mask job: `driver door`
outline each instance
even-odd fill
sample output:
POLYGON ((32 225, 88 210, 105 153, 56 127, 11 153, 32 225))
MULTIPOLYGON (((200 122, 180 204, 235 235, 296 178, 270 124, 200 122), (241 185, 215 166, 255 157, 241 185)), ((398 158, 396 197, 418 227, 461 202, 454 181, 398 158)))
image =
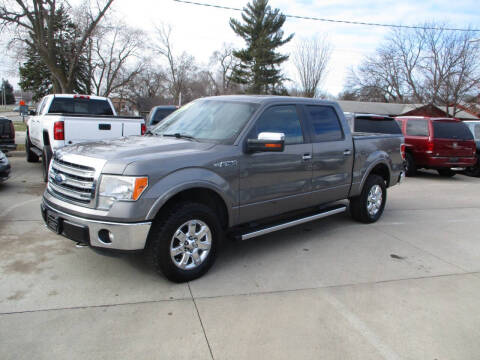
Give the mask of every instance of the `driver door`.
POLYGON ((285 148, 283 152, 260 152, 245 154, 240 166, 240 222, 242 223, 257 219, 265 218, 309 206, 309 197, 307 193, 311 191, 312 171, 312 145, 308 140, 304 128, 301 109, 296 105, 273 105, 265 110, 258 119, 247 137, 249 139, 257 139, 260 133, 265 132, 283 133, 285 137, 285 148))

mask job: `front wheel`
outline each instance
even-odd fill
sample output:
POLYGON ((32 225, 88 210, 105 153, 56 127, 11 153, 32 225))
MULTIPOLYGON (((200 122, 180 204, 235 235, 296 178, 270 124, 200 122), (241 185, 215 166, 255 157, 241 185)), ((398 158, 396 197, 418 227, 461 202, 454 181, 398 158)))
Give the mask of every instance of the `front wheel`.
POLYGON ((456 172, 450 169, 439 169, 437 170, 440 176, 445 177, 452 177, 456 175, 456 172))
POLYGON ((174 282, 187 282, 200 277, 208 271, 215 261, 217 249, 222 238, 223 232, 216 213, 210 208, 203 204, 186 202, 179 204, 165 214, 154 221, 149 236, 145 254, 149 263, 154 267, 157 272, 161 273, 170 280, 174 282))
POLYGON ((387 191, 385 182, 383 178, 373 174, 368 176, 360 196, 350 199, 350 212, 352 217, 359 222, 368 223, 376 222, 381 216, 385 207, 387 195, 387 191))
POLYGON ((31 149, 32 146, 30 141, 29 138, 29 133, 27 130, 25 140, 25 146, 26 156, 27 162, 33 163, 34 162, 38 162, 39 160, 39 156, 34 153, 31 149))
POLYGON ((410 153, 406 153, 406 167, 405 165, 406 176, 410 177, 415 176, 417 172, 417 168, 412 154, 410 153))

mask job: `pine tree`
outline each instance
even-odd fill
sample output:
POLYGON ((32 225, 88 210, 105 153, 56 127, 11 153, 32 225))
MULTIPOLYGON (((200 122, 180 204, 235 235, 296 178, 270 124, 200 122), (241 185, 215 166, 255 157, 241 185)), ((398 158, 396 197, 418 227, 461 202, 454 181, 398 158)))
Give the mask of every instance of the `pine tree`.
POLYGON ((279 9, 272 10, 268 4, 268 0, 254 0, 243 9, 242 17, 243 23, 235 19, 230 19, 230 25, 234 32, 245 40, 247 47, 244 49, 238 50, 233 53, 240 61, 240 66, 232 73, 232 80, 236 83, 245 85, 247 93, 262 94, 270 94, 285 93, 282 83, 285 79, 280 70, 279 66, 288 59, 288 55, 279 54, 275 50, 291 40, 294 34, 290 35, 284 39, 284 34, 282 27, 286 19, 279 9))
MULTIPOLYGON (((34 46, 28 46, 26 50, 26 61, 19 67, 20 79, 19 86, 25 91, 29 90, 33 92, 33 100, 37 101, 48 93, 61 93, 61 85, 51 72, 34 46)), ((68 73, 70 67, 69 56, 76 45, 76 40, 77 25, 73 22, 63 6, 56 10, 55 20, 53 23, 53 33, 56 40, 54 51, 56 55, 56 61, 57 65, 64 69, 64 73, 68 73)), ((82 54, 74 72, 74 76, 72 88, 75 93, 90 94, 91 88, 88 66, 87 56, 82 54)))

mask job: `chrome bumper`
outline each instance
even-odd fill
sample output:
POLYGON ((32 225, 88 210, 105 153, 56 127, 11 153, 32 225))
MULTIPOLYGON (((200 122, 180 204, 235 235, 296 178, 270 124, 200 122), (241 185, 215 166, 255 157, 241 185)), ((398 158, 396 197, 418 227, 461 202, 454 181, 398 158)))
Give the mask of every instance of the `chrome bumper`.
POLYGON ((86 219, 71 215, 55 209, 42 201, 41 208, 43 218, 48 228, 53 231, 74 241, 85 243, 93 247, 107 249, 128 251, 135 250, 144 250, 147 237, 151 226, 151 222, 134 223, 122 223, 101 221, 86 219))

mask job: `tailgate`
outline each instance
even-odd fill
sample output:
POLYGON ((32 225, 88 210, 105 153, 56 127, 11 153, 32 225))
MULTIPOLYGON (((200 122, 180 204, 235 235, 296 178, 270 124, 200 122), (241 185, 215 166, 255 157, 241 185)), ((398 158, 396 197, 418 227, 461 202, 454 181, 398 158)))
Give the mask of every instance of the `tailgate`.
POLYGON ((472 157, 475 152, 475 143, 472 141, 459 140, 443 139, 434 139, 434 155, 442 157, 472 157))
POLYGON ((73 144, 81 142, 103 140, 123 137, 123 124, 121 120, 104 118, 70 117, 66 116, 64 119, 65 144, 73 144))

